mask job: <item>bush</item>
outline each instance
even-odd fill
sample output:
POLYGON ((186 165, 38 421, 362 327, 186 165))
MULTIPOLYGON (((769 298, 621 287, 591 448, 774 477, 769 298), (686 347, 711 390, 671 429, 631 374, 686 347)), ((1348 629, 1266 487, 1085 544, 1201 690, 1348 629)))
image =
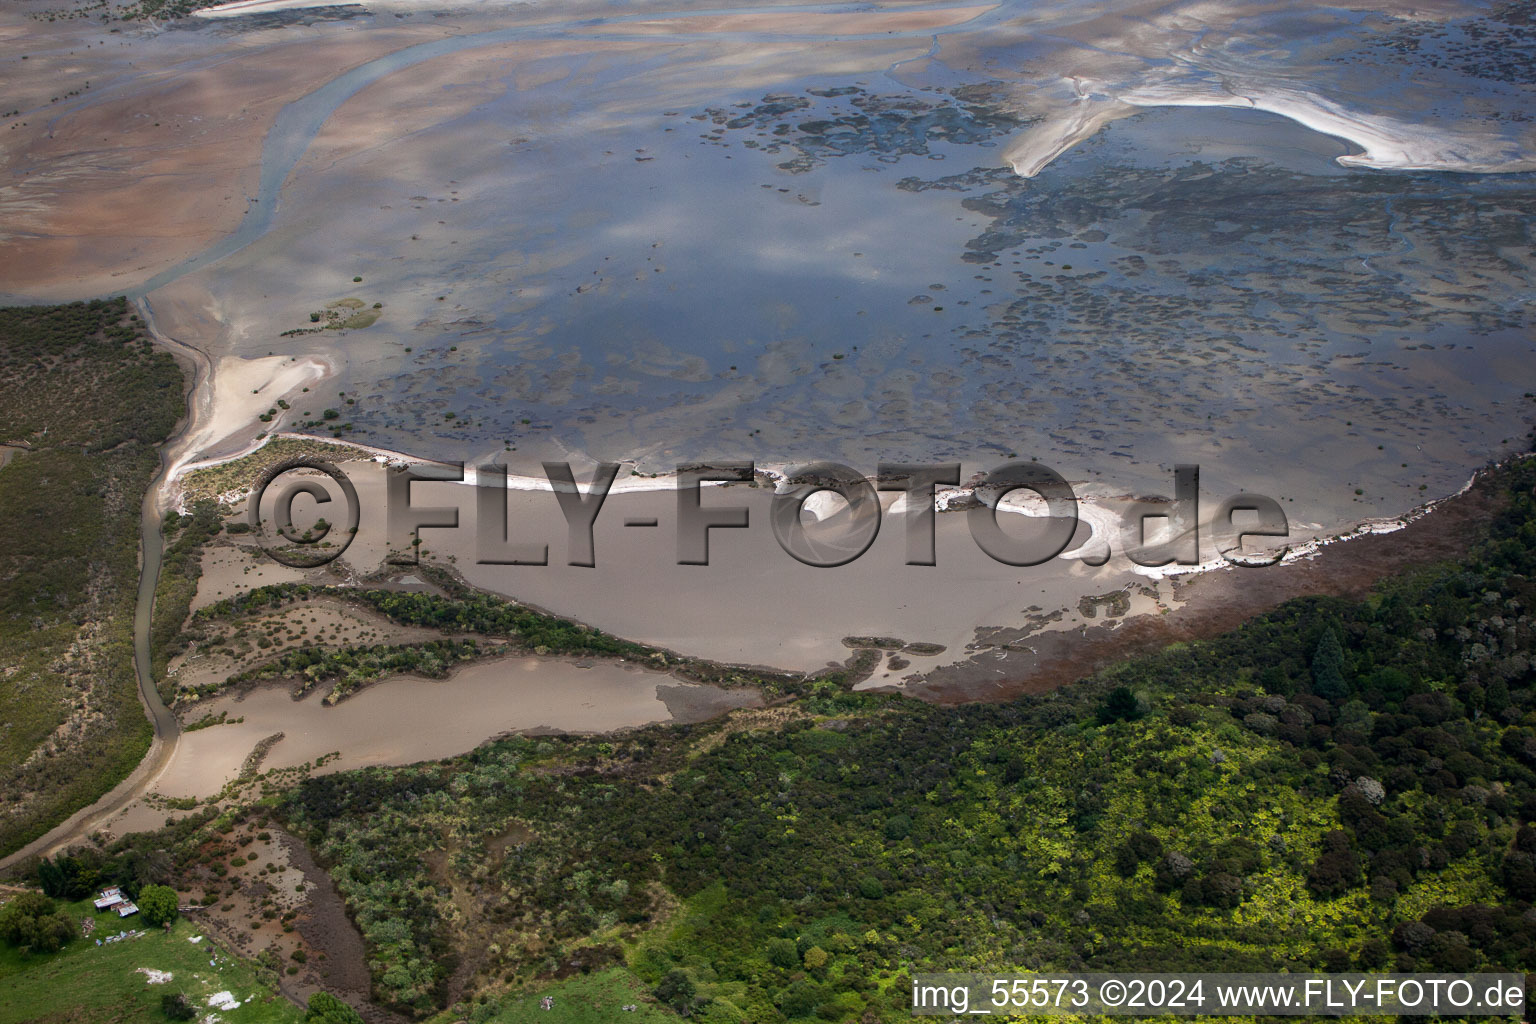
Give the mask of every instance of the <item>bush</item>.
POLYGON ((766 948, 766 955, 769 962, 775 966, 788 970, 799 966, 800 958, 796 945, 792 940, 783 938, 776 938, 769 941, 766 948))
POLYGON ((780 992, 775 998, 775 1003, 786 1018, 799 1018, 811 1016, 826 998, 827 992, 824 986, 808 980, 802 980, 793 983, 780 992))
POLYGON ((54 902, 40 893, 24 893, 0 908, 0 938, 16 946, 24 952, 54 953, 76 935, 75 925, 68 916, 56 910, 54 902))
POLYGON ((1143 717, 1144 710, 1134 692, 1129 687, 1121 686, 1113 689, 1097 711, 1097 720, 1102 726, 1121 720, 1131 721, 1143 717))
POLYGON ((169 1019, 175 1021, 184 1021, 193 1020, 197 1015, 197 1011, 184 994, 180 993, 167 993, 162 996, 161 1003, 162 1013, 169 1019))
POLYGON ((305 1024, 365 1024, 359 1014, 348 1005, 326 992, 316 992, 309 998, 305 1024))
POLYGON ((697 997, 695 983, 685 970, 674 968, 665 975, 653 993, 657 1000, 683 1016, 688 1016, 699 1004, 697 997))
POLYGON ((1330 628, 1322 636, 1314 653, 1311 666, 1314 679, 1313 693, 1330 700, 1339 700, 1349 695, 1349 688, 1344 678, 1344 659, 1342 647, 1336 633, 1330 628))
POLYGON ((147 923, 157 926, 166 924, 175 920, 178 914, 178 896, 175 890, 163 885, 150 885, 144 887, 137 898, 136 902, 147 923))

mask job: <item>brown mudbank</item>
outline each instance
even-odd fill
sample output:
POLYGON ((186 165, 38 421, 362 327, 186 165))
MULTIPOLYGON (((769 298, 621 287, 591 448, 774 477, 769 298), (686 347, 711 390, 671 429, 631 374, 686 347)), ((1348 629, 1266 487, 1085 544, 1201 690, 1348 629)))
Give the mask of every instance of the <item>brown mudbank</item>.
POLYGON ((302 873, 309 891, 306 911, 295 925, 306 946, 313 951, 306 971, 296 978, 284 977, 283 993, 302 1005, 312 992, 325 989, 355 1007, 370 1024, 402 1024, 407 1019, 370 1003, 371 985, 364 939, 346 912, 344 904, 329 875, 317 865, 305 844, 277 829, 272 829, 288 854, 290 864, 302 873), (324 977, 316 977, 315 967, 324 972, 324 977))
POLYGON ((1360 598, 1385 576, 1417 567, 1464 557, 1480 529, 1503 504, 1498 474, 1482 474, 1470 489, 1393 533, 1373 534, 1330 545, 1313 558, 1271 567, 1207 572, 1177 587, 1182 606, 1162 616, 1145 615, 1110 624, 1067 630, 978 630, 989 642, 967 661, 935 669, 904 689, 912 697, 946 705, 978 700, 1003 701, 1073 683, 1126 658, 1149 654, 1175 643, 1210 638, 1232 630, 1291 599, 1311 595, 1360 598))
POLYGON ((874 649, 890 651, 900 650, 903 646, 903 642, 900 638, 888 637, 860 636, 849 636, 842 639, 843 645, 854 650, 874 649))

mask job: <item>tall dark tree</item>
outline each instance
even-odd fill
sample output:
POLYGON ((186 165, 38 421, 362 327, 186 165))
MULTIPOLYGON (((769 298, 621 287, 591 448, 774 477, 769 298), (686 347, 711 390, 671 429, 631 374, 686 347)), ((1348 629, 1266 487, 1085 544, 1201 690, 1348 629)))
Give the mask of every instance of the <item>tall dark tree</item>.
POLYGON ((1311 664, 1314 681, 1313 693, 1330 700, 1338 700, 1347 697, 1350 691, 1344 676, 1344 659, 1343 650, 1335 630, 1328 629, 1323 634, 1314 653, 1311 664))
POLYGON ((1141 718, 1145 712, 1135 693, 1128 687, 1123 686, 1113 689, 1097 711, 1097 718, 1101 725, 1121 720, 1133 720, 1141 718))
POLYGON ((664 976, 654 992, 655 997, 661 1002, 683 1016, 688 1016, 697 1005, 696 986, 691 976, 684 969, 673 969, 664 976))
POLYGON ((38 862, 37 874, 40 885, 45 895, 57 898, 65 895, 68 880, 62 868, 57 863, 45 857, 38 862))

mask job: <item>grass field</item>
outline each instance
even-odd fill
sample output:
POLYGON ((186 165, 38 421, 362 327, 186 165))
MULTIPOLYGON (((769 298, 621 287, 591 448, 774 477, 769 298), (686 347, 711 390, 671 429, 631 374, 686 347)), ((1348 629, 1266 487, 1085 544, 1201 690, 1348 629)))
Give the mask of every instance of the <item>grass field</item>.
POLYGON ((200 1020, 214 1013, 223 1024, 299 1024, 305 1014, 260 980, 255 967, 232 957, 206 937, 195 943, 189 940, 201 934, 193 921, 178 919, 168 935, 161 929, 147 929, 139 916, 121 920, 113 913, 96 914, 90 902, 68 904, 67 911, 75 920, 93 916, 97 926, 92 938, 78 937, 57 954, 25 957, 9 946, 0 946, 0 1024, 130 1024, 166 1021, 160 1007, 163 994, 180 991, 200 1010, 200 1020), (224 991, 242 1002, 236 1009, 215 1009, 207 999, 224 991), (96 939, 139 928, 147 932, 141 937, 96 946, 96 939), (170 973, 173 978, 160 984, 151 984, 141 968, 170 973))
POLYGON ((489 1018, 489 1024, 665 1024, 674 1024, 679 1018, 652 1003, 646 986, 633 974, 621 966, 604 971, 575 977, 525 995, 507 997, 496 1015, 489 1018), (540 1010, 540 1000, 546 996, 554 998, 551 1011, 540 1010), (622 1010, 624 1005, 633 1005, 637 1008, 630 1013, 622 1010))

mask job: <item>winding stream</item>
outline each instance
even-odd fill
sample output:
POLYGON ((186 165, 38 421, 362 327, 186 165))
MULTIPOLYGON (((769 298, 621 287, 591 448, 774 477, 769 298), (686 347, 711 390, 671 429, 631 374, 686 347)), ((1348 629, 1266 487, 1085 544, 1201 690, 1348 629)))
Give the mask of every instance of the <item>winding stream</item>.
MULTIPOLYGON (((410 46, 365 63, 286 105, 278 114, 263 143, 258 195, 250 199, 246 214, 236 230, 201 253, 158 274, 127 293, 137 299, 245 248, 268 232, 276 214, 283 185, 323 126, 343 103, 363 89, 393 73, 429 60, 469 49, 514 42, 563 37, 575 29, 599 27, 633 21, 655 21, 786 12, 785 7, 767 6, 694 11, 666 14, 650 12, 618 18, 590 18, 549 25, 511 27, 445 38, 410 46)), ((946 28, 840 34, 839 40, 913 38, 933 40, 928 55, 936 51, 939 35, 961 28, 974 29, 985 19, 1002 17, 1002 7, 946 28)), ((668 39, 752 40, 802 38, 793 32, 744 32, 740 33, 676 34, 668 39)), ((847 13, 843 5, 811 5, 787 9, 799 14, 847 13)), ((603 43, 634 39, 655 42, 658 36, 605 33, 599 38, 603 43)), ((963 1, 921 8, 936 11, 974 6, 963 1)), ((825 39, 813 34, 803 38, 825 39)))

